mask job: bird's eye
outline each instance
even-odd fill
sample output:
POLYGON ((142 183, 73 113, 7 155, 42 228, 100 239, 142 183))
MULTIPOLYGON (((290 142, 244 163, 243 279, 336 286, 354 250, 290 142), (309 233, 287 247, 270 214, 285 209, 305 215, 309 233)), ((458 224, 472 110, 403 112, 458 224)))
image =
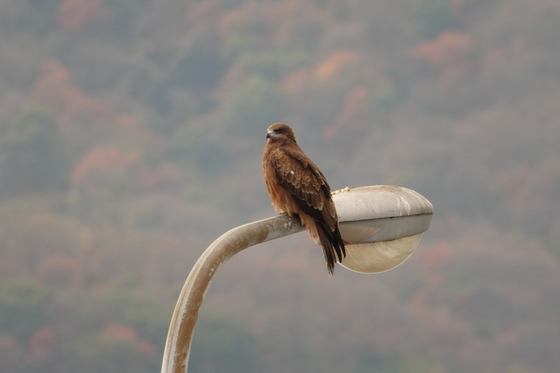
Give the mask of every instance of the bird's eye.
POLYGON ((279 134, 284 133, 284 129, 280 128, 273 131, 277 134, 279 134))

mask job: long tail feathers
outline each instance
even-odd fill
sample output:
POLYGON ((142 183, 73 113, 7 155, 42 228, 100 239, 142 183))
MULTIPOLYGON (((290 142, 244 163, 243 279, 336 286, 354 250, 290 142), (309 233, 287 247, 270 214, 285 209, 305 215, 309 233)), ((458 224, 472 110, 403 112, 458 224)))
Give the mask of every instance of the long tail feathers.
POLYGON ((341 262, 346 255, 345 247, 338 227, 333 232, 323 223, 319 221, 316 221, 317 230, 321 244, 323 248, 324 255, 327 265, 327 269, 330 276, 334 275, 334 267, 337 262, 341 262))

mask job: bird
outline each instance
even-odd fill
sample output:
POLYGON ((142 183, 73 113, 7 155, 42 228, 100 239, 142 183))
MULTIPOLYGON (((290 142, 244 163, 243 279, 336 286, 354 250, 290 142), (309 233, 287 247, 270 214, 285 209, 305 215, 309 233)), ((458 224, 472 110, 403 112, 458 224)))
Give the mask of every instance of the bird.
POLYGON ((311 235, 315 243, 322 246, 329 276, 333 275, 336 262, 341 262, 346 255, 346 249, 338 227, 338 217, 329 186, 325 177, 321 171, 301 149, 297 143, 294 132, 291 127, 283 123, 277 123, 268 127, 266 135, 267 140, 263 153, 262 165, 265 183, 270 196, 272 205, 276 211, 292 216, 297 215, 301 223, 311 235))

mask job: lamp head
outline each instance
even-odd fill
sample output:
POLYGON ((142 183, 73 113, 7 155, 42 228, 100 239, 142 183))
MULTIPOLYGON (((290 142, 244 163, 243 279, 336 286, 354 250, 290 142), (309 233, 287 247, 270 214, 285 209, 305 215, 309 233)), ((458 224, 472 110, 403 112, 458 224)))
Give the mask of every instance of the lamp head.
POLYGON ((386 185, 377 185, 351 189, 346 188, 332 193, 339 219, 339 228, 346 245, 347 255, 340 264, 345 267, 354 271, 364 273, 377 273, 389 270, 404 262, 414 251, 418 245, 422 235, 429 227, 433 213, 433 205, 425 198, 415 191, 402 187, 386 185))

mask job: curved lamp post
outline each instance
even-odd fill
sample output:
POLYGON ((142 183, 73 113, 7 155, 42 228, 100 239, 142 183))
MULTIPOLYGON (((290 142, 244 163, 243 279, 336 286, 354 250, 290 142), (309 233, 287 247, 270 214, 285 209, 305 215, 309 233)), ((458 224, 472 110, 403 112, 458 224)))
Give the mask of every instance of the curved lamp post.
MULTIPOLYGON (((433 205, 418 193, 406 188, 394 186, 380 185, 355 188, 347 188, 333 192, 333 197, 339 217, 339 228, 346 245, 347 256, 340 264, 349 269, 363 273, 378 273, 392 269, 408 258, 416 248, 422 235, 429 227, 433 212, 433 205)), ((284 214, 239 226, 225 233, 212 243, 196 262, 187 279, 180 294, 171 321, 162 362, 162 373, 186 373, 193 332, 206 290, 219 267, 235 254, 250 246, 298 232, 304 229, 296 218, 291 218, 284 214)))

